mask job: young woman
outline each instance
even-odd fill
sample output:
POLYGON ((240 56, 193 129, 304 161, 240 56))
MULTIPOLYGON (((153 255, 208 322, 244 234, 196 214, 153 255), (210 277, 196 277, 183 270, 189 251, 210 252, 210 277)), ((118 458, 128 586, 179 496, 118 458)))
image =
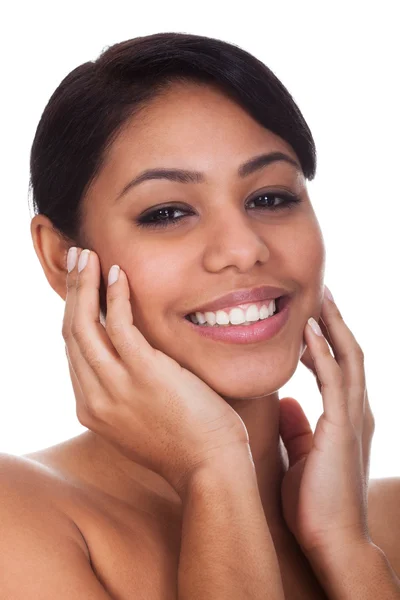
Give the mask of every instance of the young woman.
POLYGON ((400 598, 400 556, 394 526, 399 523, 399 478, 368 485, 369 452, 374 426, 365 385, 362 351, 333 301, 324 292, 325 243, 305 185, 316 173, 316 152, 311 132, 289 92, 264 64, 235 45, 197 35, 161 33, 119 43, 72 71, 55 90, 40 120, 31 152, 31 182, 35 211, 30 228, 35 249, 51 287, 66 301, 63 332, 79 420, 89 431, 56 446, 21 457, 1 455, 1 597, 15 600, 130 599, 335 599, 400 598), (292 377, 300 360, 315 374, 324 409, 314 435, 296 399, 279 399, 279 389, 292 377))

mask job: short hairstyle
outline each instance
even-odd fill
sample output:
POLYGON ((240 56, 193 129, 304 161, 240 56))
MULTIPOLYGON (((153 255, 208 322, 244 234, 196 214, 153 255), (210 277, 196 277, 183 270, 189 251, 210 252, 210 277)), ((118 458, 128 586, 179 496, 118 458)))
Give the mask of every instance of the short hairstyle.
POLYGON ((108 150, 127 120, 139 114, 142 109, 176 82, 191 82, 216 86, 245 110, 261 125, 274 133, 290 144, 297 156, 306 179, 314 179, 316 167, 316 151, 311 131, 288 90, 265 64, 246 51, 235 45, 221 40, 198 35, 172 32, 154 34, 117 43, 103 50, 97 59, 78 66, 63 79, 46 105, 37 128, 30 154, 30 186, 35 214, 46 215, 60 234, 68 240, 83 240, 82 223, 83 211, 82 200, 101 168, 108 150))

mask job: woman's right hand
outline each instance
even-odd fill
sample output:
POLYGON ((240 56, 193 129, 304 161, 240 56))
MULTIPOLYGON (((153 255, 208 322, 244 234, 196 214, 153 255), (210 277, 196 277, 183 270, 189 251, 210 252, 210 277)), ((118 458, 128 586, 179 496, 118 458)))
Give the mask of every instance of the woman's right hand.
POLYGON ((181 496, 184 492, 191 476, 197 469, 224 452, 240 448, 248 452, 248 435, 244 423, 233 408, 199 378, 162 352, 153 348, 133 323, 128 280, 121 268, 117 282, 107 287, 107 315, 104 327, 100 321, 100 264, 96 252, 90 251, 87 266, 79 273, 76 265, 67 276, 67 294, 62 333, 65 340, 71 378, 76 400, 76 415, 81 424, 108 440, 126 456, 163 476, 181 496))

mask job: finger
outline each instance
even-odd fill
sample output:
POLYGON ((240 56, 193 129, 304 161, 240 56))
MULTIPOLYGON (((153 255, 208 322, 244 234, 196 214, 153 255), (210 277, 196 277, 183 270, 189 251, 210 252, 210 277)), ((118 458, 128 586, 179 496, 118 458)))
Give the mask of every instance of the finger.
POLYGON ((95 376, 103 389, 116 391, 120 382, 126 380, 126 370, 120 358, 100 321, 100 303, 99 299, 100 277, 100 265, 96 252, 85 249, 81 253, 76 270, 77 272, 71 282, 75 281, 75 304, 70 326, 72 339, 75 343, 68 345, 68 349, 74 370, 80 380, 82 389, 86 392, 92 389, 95 376))
POLYGON ((364 430, 371 439, 375 429, 375 420, 369 401, 367 388, 365 392, 364 416, 364 430))
POLYGON ((78 277, 78 271, 77 267, 82 248, 71 247, 68 253, 68 271, 66 280, 67 292, 62 329, 62 334, 66 343, 66 354, 70 364, 75 363, 75 371, 85 372, 87 369, 82 358, 78 345, 72 334, 71 329, 75 309, 76 297, 76 285, 78 277), (83 364, 79 369, 79 363, 83 364))
MULTIPOLYGON (((317 374, 315 368, 314 362, 312 356, 307 345, 300 360, 317 378, 317 374)), ((332 341, 330 337, 329 333, 324 323, 322 318, 318 319, 318 324, 326 340, 328 341, 330 350, 332 347, 332 341)), ((332 355, 334 355, 333 350, 332 351, 332 355)), ((320 388, 320 383, 318 383, 318 384, 320 388)))
POLYGON ((78 264, 81 253, 81 249, 78 248, 68 255, 70 260, 72 255, 76 260, 74 266, 69 259, 69 271, 67 277, 67 294, 62 332, 66 344, 65 349, 68 360, 68 365, 72 384, 74 391, 76 402, 76 413, 79 420, 85 427, 90 427, 89 414, 93 420, 95 401, 104 400, 106 396, 105 392, 96 375, 85 359, 80 349, 79 345, 72 332, 75 312, 76 312, 77 286, 77 281, 79 277, 78 268, 78 264))
POLYGON ((77 271, 76 267, 81 250, 81 248, 71 247, 68 253, 68 270, 66 278, 66 286, 67 292, 66 296, 64 313, 62 331, 63 337, 65 338, 70 336, 71 324, 73 312, 74 311, 75 299, 77 271))
POLYGON ((368 481, 369 475, 370 460, 371 446, 375 428, 375 421, 369 402, 368 393, 366 389, 365 400, 365 407, 364 426, 362 434, 362 446, 364 469, 365 480, 368 481))
POLYGON ((154 379, 154 360, 156 356, 156 351, 133 323, 132 308, 130 302, 130 293, 128 279, 123 270, 117 265, 113 265, 109 271, 107 293, 107 311, 105 329, 112 343, 129 372, 136 376, 140 375, 142 379, 154 379), (114 280, 109 280, 114 275, 114 280))
POLYGON ((321 315, 328 330, 332 341, 332 347, 335 358, 343 373, 345 385, 347 392, 348 409, 351 420, 356 431, 361 435, 363 426, 366 383, 364 365, 364 356, 362 351, 353 334, 344 321, 342 316, 335 303, 324 296, 321 315))
POLYGON ((79 421, 82 425, 95 432, 103 435, 103 431, 102 427, 108 420, 110 407, 112 411, 113 403, 112 398, 103 387, 91 369, 82 357, 73 359, 69 356, 67 348, 67 353, 70 376, 76 401, 76 414, 79 421))
MULTIPOLYGON (((91 428, 91 410, 86 401, 86 396, 81 387, 80 382, 76 373, 73 367, 71 358, 69 355, 67 345, 65 348, 68 361, 68 366, 72 385, 76 402, 76 414, 79 421, 82 425, 86 427, 91 428)), ((100 385, 95 378, 94 385, 96 386, 100 385)))
MULTIPOLYGON (((315 377, 317 377, 317 373, 315 367, 312 355, 308 346, 306 346, 306 348, 303 353, 303 354, 300 359, 300 360, 306 367, 306 368, 310 370, 315 377)), ((318 385, 320 386, 320 382, 317 380, 318 385)))
POLYGON ((321 392, 325 416, 329 422, 342 427, 349 423, 349 418, 344 377, 341 369, 335 359, 331 354, 327 343, 317 323, 313 320, 314 325, 319 333, 315 332, 308 322, 304 334, 307 344, 314 362, 316 372, 321 384, 321 392))
POLYGON ((280 400, 279 405, 279 432, 287 451, 289 462, 289 467, 291 467, 304 457, 308 455, 312 448, 313 442, 313 433, 311 427, 302 407, 293 397, 285 397, 280 400))
MULTIPOLYGON (((366 384, 365 381, 365 395, 363 403, 364 405, 362 417, 361 412, 356 409, 354 413, 349 405, 349 414, 355 428, 359 431, 360 425, 360 420, 362 423, 361 427, 362 429, 362 445, 364 469, 365 478, 368 480, 371 445, 375 429, 375 419, 370 406, 366 384)), ((325 337, 327 336, 327 329, 323 322, 322 318, 318 320, 325 337)), ((330 338, 330 344, 333 348, 333 343, 330 338)), ((364 379, 365 377, 365 369, 363 369, 364 379)))
POLYGON ((334 356, 333 349, 333 342, 326 324, 325 323, 321 315, 318 321, 318 323, 326 340, 328 341, 329 345, 332 349, 332 353, 334 356))
POLYGON ((87 401, 90 396, 94 394, 98 396, 104 392, 101 389, 98 381, 82 356, 77 343, 71 333, 71 325, 75 308, 76 292, 76 282, 78 275, 77 265, 81 252, 80 248, 73 247, 68 254, 68 270, 66 280, 67 292, 63 322, 62 333, 66 343, 65 348, 71 380, 76 401, 76 412, 78 420, 86 427, 90 426, 89 416, 90 412, 90 407, 87 401), (85 391, 82 390, 81 381, 85 391))

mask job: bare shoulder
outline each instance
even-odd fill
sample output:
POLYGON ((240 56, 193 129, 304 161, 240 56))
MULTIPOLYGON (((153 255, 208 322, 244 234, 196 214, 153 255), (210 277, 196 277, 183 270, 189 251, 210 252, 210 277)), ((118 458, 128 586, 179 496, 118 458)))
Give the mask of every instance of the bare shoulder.
POLYGON ((108 600, 110 597, 93 572, 84 546, 74 523, 57 505, 53 500, 53 490, 61 483, 51 472, 26 458, 0 453, 0 520, 2 524, 0 543, 1 568, 0 573, 0 597, 18 600, 29 598, 40 598, 44 600, 82 598, 95 598, 99 600, 108 600))
POLYGON ((383 550, 395 572, 400 576, 400 477, 388 477, 390 478, 375 479, 370 481, 368 496, 368 517, 369 529, 372 540, 377 546, 383 550))
POLYGON ((89 552, 84 538, 81 533, 79 528, 67 511, 62 509, 69 491, 69 485, 52 470, 37 462, 24 457, 0 453, 0 504, 12 506, 15 518, 20 513, 32 518, 39 518, 46 514, 46 521, 53 529, 54 535, 66 535, 78 545, 89 560, 89 552))

